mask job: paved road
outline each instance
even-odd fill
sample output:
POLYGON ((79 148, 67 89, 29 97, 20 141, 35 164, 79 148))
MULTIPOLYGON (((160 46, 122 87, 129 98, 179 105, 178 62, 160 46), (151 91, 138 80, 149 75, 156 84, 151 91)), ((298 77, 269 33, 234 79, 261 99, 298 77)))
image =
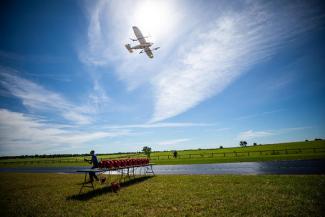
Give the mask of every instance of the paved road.
POLYGON ((182 165, 175 165, 171 166, 167 165, 156 166, 154 170, 159 174, 325 174, 325 160, 296 160, 294 161, 283 161, 261 162, 247 162, 233 163, 211 164, 182 165))
MULTIPOLYGON (((283 161, 261 162, 250 162, 230 163, 208 164, 179 165, 158 165, 154 166, 154 170, 156 174, 325 174, 325 160, 293 160, 291 161, 283 161)), ((40 168, 34 167, 24 167, 20 168, 0 168, 0 172, 17 172, 40 173, 75 173, 76 170, 84 169, 88 167, 44 167, 40 168)))

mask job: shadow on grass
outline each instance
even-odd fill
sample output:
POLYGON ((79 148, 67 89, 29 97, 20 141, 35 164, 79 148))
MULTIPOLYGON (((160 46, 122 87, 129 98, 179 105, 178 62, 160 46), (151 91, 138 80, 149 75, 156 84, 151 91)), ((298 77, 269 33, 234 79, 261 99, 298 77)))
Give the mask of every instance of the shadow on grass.
MULTIPOLYGON (((112 186, 104 186, 106 187, 99 188, 94 190, 88 191, 84 193, 72 195, 73 196, 69 196, 65 199, 70 200, 78 200, 83 201, 88 200, 94 197, 99 196, 103 194, 114 193, 111 187, 112 186)), ((141 177, 133 179, 120 183, 121 188, 136 184, 144 181, 153 177, 154 176, 143 176, 145 177, 141 177)))

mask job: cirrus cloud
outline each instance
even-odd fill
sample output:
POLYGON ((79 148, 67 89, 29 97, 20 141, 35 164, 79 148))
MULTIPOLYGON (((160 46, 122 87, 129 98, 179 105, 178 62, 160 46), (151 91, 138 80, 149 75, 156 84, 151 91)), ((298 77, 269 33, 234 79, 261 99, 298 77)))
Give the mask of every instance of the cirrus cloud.
POLYGON ((10 111, 6 109, 0 109, 0 155, 34 154, 37 153, 54 153, 64 152, 64 150, 80 150, 81 147, 87 147, 87 143, 91 142, 92 143, 97 140, 105 138, 110 138, 127 135, 131 132, 125 129, 117 130, 96 130, 98 131, 83 130, 74 126, 54 124, 46 121, 46 120, 39 117, 23 113, 10 111))
POLYGON ((161 121, 175 116, 185 112, 207 99, 220 93, 241 75, 249 70, 253 66, 269 59, 282 47, 286 46, 286 42, 295 37, 307 32, 316 27, 320 17, 312 13, 315 12, 306 5, 306 7, 289 3, 283 4, 281 9, 275 10, 271 9, 276 5, 270 4, 266 4, 262 5, 257 2, 251 1, 248 3, 243 4, 241 8, 234 8, 227 10, 216 17, 212 18, 208 24, 202 27, 197 27, 196 31, 186 36, 185 41, 180 46, 178 54, 174 57, 175 61, 162 71, 152 82, 154 89, 154 113, 152 117, 151 122, 161 121))

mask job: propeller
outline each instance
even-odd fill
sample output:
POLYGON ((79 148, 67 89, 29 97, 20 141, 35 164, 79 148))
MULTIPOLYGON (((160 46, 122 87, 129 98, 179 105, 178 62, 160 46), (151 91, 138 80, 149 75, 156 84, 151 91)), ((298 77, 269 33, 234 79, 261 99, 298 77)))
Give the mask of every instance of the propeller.
POLYGON ((152 50, 157 50, 161 47, 155 47, 157 48, 153 48, 152 50))
POLYGON ((141 54, 145 51, 143 50, 142 50, 138 53, 141 54))

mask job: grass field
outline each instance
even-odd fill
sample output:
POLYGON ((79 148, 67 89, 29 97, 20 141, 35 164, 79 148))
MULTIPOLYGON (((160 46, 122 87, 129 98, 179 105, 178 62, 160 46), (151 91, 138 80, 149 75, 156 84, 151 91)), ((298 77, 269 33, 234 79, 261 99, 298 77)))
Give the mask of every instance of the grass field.
MULTIPOLYGON (((178 156, 175 160, 172 155, 172 152, 153 152, 151 155, 151 162, 158 164, 184 164, 207 163, 239 162, 256 161, 285 160, 308 159, 320 159, 325 158, 325 140, 320 141, 298 142, 253 146, 245 147, 228 148, 218 149, 211 149, 189 150, 178 151, 178 156)), ((83 162, 83 157, 64 157, 60 158, 33 158, 0 160, 0 167, 6 167, 33 166, 86 166, 90 164, 83 162)), ((146 157, 141 153, 132 153, 128 154, 97 155, 99 159, 114 159, 132 157, 146 157)))
POLYGON ((139 178, 135 181, 124 185, 118 193, 112 193, 109 187, 97 184, 95 191, 86 191, 78 197, 79 188, 83 175, 37 174, 28 174, 0 173, 0 187, 1 191, 0 204, 0 216, 133 216, 268 216, 322 216, 322 210, 325 205, 325 176, 301 176, 271 175, 249 176, 227 175, 187 175, 157 176, 145 179, 139 178))

